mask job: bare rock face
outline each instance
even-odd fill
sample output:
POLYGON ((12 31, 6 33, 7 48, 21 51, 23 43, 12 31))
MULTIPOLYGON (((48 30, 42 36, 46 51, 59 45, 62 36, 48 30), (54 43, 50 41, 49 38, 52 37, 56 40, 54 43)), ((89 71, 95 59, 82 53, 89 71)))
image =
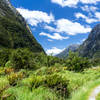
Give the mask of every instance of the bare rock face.
POLYGON ((0 0, 0 47, 9 48, 15 49, 18 48, 29 48, 31 51, 36 52, 44 52, 43 48, 41 46, 36 40, 32 34, 32 33, 28 25, 25 20, 20 14, 11 4, 9 1, 10 0, 0 0))
POLYGON ((93 57, 98 53, 99 55, 100 51, 100 24, 99 24, 95 26, 88 37, 89 38, 85 41, 84 42, 80 47, 79 50, 80 55, 87 57, 93 58, 91 57, 93 57))

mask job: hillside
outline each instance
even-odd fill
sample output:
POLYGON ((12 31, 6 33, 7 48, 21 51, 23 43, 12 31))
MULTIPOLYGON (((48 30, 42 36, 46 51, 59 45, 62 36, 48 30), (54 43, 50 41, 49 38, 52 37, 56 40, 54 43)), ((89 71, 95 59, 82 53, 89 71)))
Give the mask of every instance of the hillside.
POLYGON ((89 58, 95 57, 99 57, 100 55, 100 24, 99 24, 95 26, 88 37, 86 41, 85 40, 81 46, 80 45, 79 51, 80 55, 86 57, 91 57, 89 58))
POLYGON ((29 48, 31 51, 36 52, 42 52, 42 51, 44 52, 43 48, 41 46, 36 40, 33 36, 31 31, 29 27, 22 16, 21 16, 15 8, 10 4, 9 0, 0 0, 0 47, 15 49, 18 48, 29 48))
POLYGON ((56 55, 56 57, 63 58, 67 57, 69 53, 69 51, 75 52, 78 48, 80 46, 77 44, 73 44, 69 46, 65 49, 65 50, 60 53, 61 54, 56 55))

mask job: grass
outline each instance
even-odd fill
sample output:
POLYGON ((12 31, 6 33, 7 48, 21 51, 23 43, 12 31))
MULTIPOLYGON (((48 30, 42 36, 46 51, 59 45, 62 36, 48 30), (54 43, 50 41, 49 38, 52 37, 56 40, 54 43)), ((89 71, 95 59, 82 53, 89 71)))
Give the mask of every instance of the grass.
POLYGON ((58 100, 57 96, 56 95, 53 91, 49 89, 44 87, 40 87, 36 89, 33 89, 33 91, 30 91, 30 89, 28 87, 24 86, 20 87, 15 87, 9 88, 9 89, 5 91, 3 95, 11 94, 11 96, 5 99, 8 100, 13 100, 14 98, 18 100, 58 100))
POLYGON ((100 93, 99 93, 96 98, 96 100, 100 100, 100 93))
POLYGON ((0 90, 4 89, 5 87, 9 85, 9 82, 6 77, 0 77, 0 90))
MULTIPOLYGON (((22 73, 26 74, 24 78, 23 76, 23 79, 19 80, 15 86, 10 86, 10 88, 9 88, 4 91, 3 90, 2 96, 10 95, 9 97, 6 98, 6 100, 16 100, 14 99, 21 100, 69 100, 88 100, 88 98, 91 92, 96 86, 100 85, 100 67, 87 69, 83 72, 78 73, 66 70, 65 70, 61 67, 56 68, 50 67, 43 67, 39 69, 38 69, 35 71, 30 71, 23 69, 25 70, 19 70, 19 72, 17 73, 24 72, 22 73), (54 74, 56 74, 62 77, 60 78, 64 80, 67 91, 68 96, 69 94, 69 99, 68 97, 64 97, 58 92, 59 90, 54 90, 54 87, 57 87, 59 89, 59 85, 58 84, 53 84, 55 85, 49 87, 47 83, 46 82, 47 79, 45 78, 49 78, 54 74), (53 70, 50 72, 51 68, 53 70), (9 94, 13 94, 11 95, 9 94), (57 86, 58 85, 58 87, 57 86)), ((9 85, 9 80, 7 80, 7 76, 9 75, 4 75, 4 73, 0 75, 0 89, 3 89, 5 86, 9 85)), ((55 80, 57 79, 53 78, 54 81, 57 81, 55 80)), ((62 89, 64 89, 63 86, 62 89)))
POLYGON ((99 80, 93 81, 91 81, 87 83, 78 89, 77 91, 73 92, 72 96, 70 100, 88 100, 89 97, 94 88, 98 86, 99 84, 100 86, 100 78, 99 80))

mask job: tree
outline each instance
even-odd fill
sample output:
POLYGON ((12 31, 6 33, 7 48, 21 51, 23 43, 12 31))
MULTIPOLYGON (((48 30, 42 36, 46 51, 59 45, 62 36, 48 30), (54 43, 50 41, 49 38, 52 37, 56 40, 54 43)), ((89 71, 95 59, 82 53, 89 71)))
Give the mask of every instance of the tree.
POLYGON ((70 51, 69 54, 69 55, 66 61, 66 64, 68 68, 68 70, 75 71, 79 71, 77 72, 82 71, 86 68, 92 67, 91 66, 90 61, 87 59, 89 58, 81 57, 77 54, 79 53, 75 53, 70 51))
POLYGON ((9 57, 11 53, 9 49, 2 49, 4 48, 0 49, 0 66, 3 66, 4 67, 6 63, 9 59, 9 57))
POLYGON ((33 57, 33 53, 31 52, 27 49, 18 49, 14 51, 13 51, 11 56, 11 60, 10 58, 12 64, 14 65, 12 66, 18 69, 31 69, 36 68, 36 64, 34 58, 33 57))

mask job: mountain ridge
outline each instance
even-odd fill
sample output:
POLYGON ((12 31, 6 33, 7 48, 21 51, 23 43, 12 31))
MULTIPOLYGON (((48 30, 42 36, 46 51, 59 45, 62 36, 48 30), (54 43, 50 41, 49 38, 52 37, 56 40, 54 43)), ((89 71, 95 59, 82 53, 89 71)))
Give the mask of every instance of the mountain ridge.
POLYGON ((78 44, 72 44, 70 45, 64 50, 60 53, 55 56, 61 58, 66 58, 68 55, 69 51, 75 52, 75 50, 76 52, 79 46, 78 44))
POLYGON ((32 33, 28 25, 25 20, 16 9, 16 8, 13 7, 9 1, 10 0, 0 0, 0 47, 15 49, 18 48, 29 48, 31 51, 36 52, 44 52, 44 51, 41 45, 37 42, 32 33))
MULTIPOLYGON (((86 57, 93 58, 97 52, 100 52, 100 24, 97 24, 92 30, 89 35, 88 37, 79 48, 78 50, 80 55, 84 57, 86 57)), ((100 55, 100 54, 99 53, 99 55, 100 55)))

